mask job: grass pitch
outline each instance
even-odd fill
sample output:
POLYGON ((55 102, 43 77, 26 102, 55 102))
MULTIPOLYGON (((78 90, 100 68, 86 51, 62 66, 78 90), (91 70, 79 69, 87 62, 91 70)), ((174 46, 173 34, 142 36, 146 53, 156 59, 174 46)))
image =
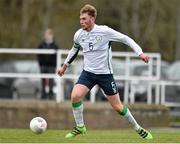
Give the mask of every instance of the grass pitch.
POLYGON ((153 130, 151 131, 153 135, 154 139, 148 141, 143 139, 137 135, 134 131, 130 130, 88 130, 88 132, 84 135, 78 136, 72 139, 65 139, 65 134, 69 131, 61 130, 48 130, 44 133, 39 135, 33 134, 30 130, 26 129, 0 129, 0 143, 176 143, 180 142, 180 131, 166 130, 153 130))

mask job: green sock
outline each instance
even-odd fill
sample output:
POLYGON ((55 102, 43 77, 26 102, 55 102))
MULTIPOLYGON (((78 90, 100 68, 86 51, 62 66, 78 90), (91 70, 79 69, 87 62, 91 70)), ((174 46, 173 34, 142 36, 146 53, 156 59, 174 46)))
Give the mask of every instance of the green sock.
POLYGON ((82 101, 80 101, 78 102, 72 103, 72 107, 75 108, 76 108, 82 105, 82 101))
POLYGON ((122 112, 119 112, 119 114, 123 116, 127 113, 128 109, 126 106, 123 106, 123 108, 122 112))
POLYGON ((72 103, 72 108, 75 121, 77 126, 79 127, 83 127, 84 126, 83 113, 83 105, 82 101, 80 101, 78 102, 72 103))
POLYGON ((139 125, 134 118, 129 110, 126 106, 123 106, 123 108, 122 112, 120 112, 118 113, 126 119, 124 120, 127 120, 132 126, 136 131, 141 127, 139 125))

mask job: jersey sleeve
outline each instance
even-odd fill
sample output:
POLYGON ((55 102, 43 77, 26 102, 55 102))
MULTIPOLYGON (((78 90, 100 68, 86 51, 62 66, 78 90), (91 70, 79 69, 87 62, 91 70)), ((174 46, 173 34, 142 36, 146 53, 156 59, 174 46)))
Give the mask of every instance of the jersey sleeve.
POLYGON ((64 60, 64 64, 66 64, 68 66, 72 63, 77 56, 79 51, 81 47, 78 41, 78 39, 79 31, 77 31, 74 36, 74 43, 70 51, 69 52, 67 57, 65 61, 64 60))
POLYGON ((114 29, 107 27, 107 34, 110 41, 121 42, 127 45, 132 48, 137 55, 139 55, 143 53, 141 47, 132 39, 126 35, 116 31, 114 29))
POLYGON ((75 33, 74 37, 73 41, 74 39, 74 42, 73 47, 78 49, 82 48, 81 47, 79 43, 79 38, 80 30, 79 30, 75 33))
POLYGON ((65 61, 64 60, 64 64, 66 64, 68 66, 72 63, 77 56, 79 51, 79 49, 72 47, 68 54, 68 55, 65 61))

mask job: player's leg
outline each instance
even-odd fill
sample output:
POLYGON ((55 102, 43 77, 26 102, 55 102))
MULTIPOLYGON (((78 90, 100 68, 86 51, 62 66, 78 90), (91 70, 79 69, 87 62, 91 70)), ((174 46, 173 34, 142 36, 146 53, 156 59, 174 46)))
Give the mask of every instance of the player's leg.
POLYGON ((116 111, 128 121, 136 131, 140 128, 139 124, 138 124, 127 107, 121 103, 119 96, 119 94, 114 94, 116 95, 114 95, 109 96, 108 94, 107 98, 109 102, 115 111, 116 111))
POLYGON ((119 94, 117 94, 115 95, 107 96, 107 98, 110 103, 114 109, 115 110, 129 122, 132 126, 135 131, 143 138, 147 139, 151 139, 153 138, 151 134, 151 133, 139 126, 139 124, 138 124, 128 108, 120 102, 119 94))
POLYGON ((76 124, 78 127, 82 127, 84 126, 83 113, 83 104, 82 100, 84 96, 85 97, 89 91, 89 88, 81 84, 76 84, 73 89, 72 92, 71 96, 72 106, 73 113, 75 120, 76 124))
POLYGON ((104 76, 102 75, 99 79, 99 83, 98 83, 103 90, 106 95, 109 102, 111 104, 115 111, 116 111, 122 116, 131 124, 135 131, 136 131, 144 138, 148 139, 152 139, 152 135, 147 131, 140 127, 138 123, 137 123, 135 119, 128 108, 121 103, 118 92, 116 84, 114 80, 113 75, 109 75, 111 74, 104 76))
POLYGON ((74 128, 71 132, 66 135, 66 138, 71 138, 79 134, 85 133, 86 132, 86 128, 84 124, 83 115, 83 104, 82 100, 84 96, 85 97, 91 88, 95 85, 94 80, 94 75, 91 73, 84 71, 83 71, 80 76, 78 81, 74 87, 72 91, 71 97, 72 105, 73 115, 76 123, 76 127, 74 127, 74 128))
POLYGON ((71 138, 76 136, 77 135, 82 134, 86 132, 86 128, 84 124, 83 113, 83 104, 82 100, 84 96, 88 93, 89 89, 89 88, 85 86, 80 84, 76 84, 73 89, 72 92, 71 96, 72 106, 73 115, 75 120, 76 125, 71 132, 69 132, 66 136, 66 138, 71 138))

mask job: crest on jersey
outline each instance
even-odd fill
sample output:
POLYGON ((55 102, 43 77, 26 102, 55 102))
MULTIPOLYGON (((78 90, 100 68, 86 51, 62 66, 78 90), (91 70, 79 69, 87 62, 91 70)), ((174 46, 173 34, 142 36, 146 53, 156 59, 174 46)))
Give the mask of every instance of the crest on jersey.
POLYGON ((102 40, 102 36, 98 35, 94 38, 98 41, 96 42, 100 42, 102 40))

